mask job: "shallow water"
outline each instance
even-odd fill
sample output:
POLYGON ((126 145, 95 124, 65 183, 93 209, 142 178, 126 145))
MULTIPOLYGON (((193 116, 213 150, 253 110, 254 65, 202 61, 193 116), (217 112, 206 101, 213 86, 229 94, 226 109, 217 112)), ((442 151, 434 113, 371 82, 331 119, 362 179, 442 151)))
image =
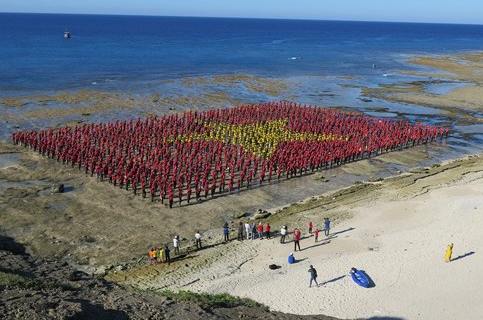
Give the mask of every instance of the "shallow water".
POLYGON ((4 154, 0 154, 0 169, 8 168, 9 167, 18 165, 20 162, 20 155, 16 153, 6 153, 4 154))
POLYGON ((457 83, 452 82, 454 83, 433 83, 427 84, 424 86, 424 90, 429 93, 440 95, 444 95, 448 93, 453 90, 467 86, 472 85, 468 83, 457 82, 457 83))
MULTIPOLYGON (((67 123, 94 123, 165 114, 193 109, 202 110, 251 103, 286 100, 304 104, 359 112, 376 117, 399 119, 450 127, 452 131, 449 139, 432 143, 425 147, 426 155, 415 164, 379 164, 381 175, 404 171, 411 166, 429 164, 480 152, 483 138, 481 125, 458 126, 461 115, 449 115, 439 109, 361 97, 361 87, 377 88, 381 85, 418 81, 432 81, 436 79, 403 74, 399 71, 435 71, 431 68, 405 63, 414 55, 432 55, 458 53, 483 49, 481 40, 482 26, 336 22, 241 19, 93 16, 73 15, 27 15, 1 14, 0 25, 0 65, 5 72, 0 75, 0 97, 28 96, 26 105, 8 107, 0 103, 0 141, 11 141, 11 134, 17 130, 36 130, 61 126, 67 123), (122 99, 131 101, 132 108, 115 107, 97 110, 89 115, 67 111, 61 115, 32 115, 39 110, 66 110, 78 108, 91 108, 93 101, 82 101, 72 104, 64 102, 47 102, 38 96, 77 92, 85 89, 122 95, 122 99), (245 76, 286 85, 286 89, 258 90, 238 79, 213 81, 216 75, 245 76), (63 39, 63 31, 68 26, 73 38, 63 39), (151 103, 153 94, 159 97, 159 103, 151 103)), ((424 87, 429 92, 441 95, 466 83, 434 83, 424 87)), ((356 177, 339 177, 348 181, 368 179, 366 174, 356 177)), ((286 185, 296 184, 311 189, 307 183, 287 181, 286 185)), ((334 176, 343 175, 341 170, 334 170, 334 176)), ((314 194, 323 191, 323 186, 318 186, 314 194)), ((309 175, 296 181, 308 181, 309 175)), ((473 112, 474 117, 482 116, 473 112)))

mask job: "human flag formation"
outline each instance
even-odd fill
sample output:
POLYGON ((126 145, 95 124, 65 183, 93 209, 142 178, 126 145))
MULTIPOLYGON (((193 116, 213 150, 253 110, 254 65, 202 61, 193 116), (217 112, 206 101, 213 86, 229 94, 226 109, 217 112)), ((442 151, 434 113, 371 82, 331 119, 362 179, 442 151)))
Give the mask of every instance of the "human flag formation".
POLYGON ((171 208, 176 201, 181 205, 219 194, 227 193, 256 184, 270 183, 274 179, 286 179, 326 168, 431 141, 448 135, 449 129, 405 121, 374 117, 282 101, 199 112, 193 111, 159 117, 94 124, 37 131, 20 131, 13 134, 14 143, 23 145, 60 162, 76 166, 91 175, 146 198, 148 193, 152 201, 161 201, 171 208))

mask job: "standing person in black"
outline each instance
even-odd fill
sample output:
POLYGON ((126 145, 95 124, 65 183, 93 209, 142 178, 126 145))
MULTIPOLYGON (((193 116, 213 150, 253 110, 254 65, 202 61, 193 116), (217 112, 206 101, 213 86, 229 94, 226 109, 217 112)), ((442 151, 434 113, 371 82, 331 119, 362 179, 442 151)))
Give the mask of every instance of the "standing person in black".
POLYGON ((228 222, 225 222, 223 226, 224 241, 227 242, 229 241, 229 227, 228 222))
POLYGON ((315 268, 311 265, 308 271, 310 274, 310 278, 309 287, 313 286, 312 285, 313 280, 318 288, 319 285, 317 281, 317 272, 315 268))
POLYGON ((169 245, 166 245, 164 250, 165 260, 169 265, 170 263, 170 250, 168 246, 169 245))
POLYGON ((244 235, 243 236, 244 228, 243 224, 240 220, 237 231, 238 233, 237 237, 238 241, 243 241, 244 235))

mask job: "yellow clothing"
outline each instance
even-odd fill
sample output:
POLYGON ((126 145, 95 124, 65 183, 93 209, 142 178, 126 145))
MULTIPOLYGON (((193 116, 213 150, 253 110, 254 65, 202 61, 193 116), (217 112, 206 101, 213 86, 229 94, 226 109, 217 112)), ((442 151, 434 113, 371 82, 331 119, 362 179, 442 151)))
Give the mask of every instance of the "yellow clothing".
POLYGON ((453 244, 449 244, 451 245, 448 245, 446 250, 445 257, 445 261, 448 262, 451 260, 452 254, 453 244))

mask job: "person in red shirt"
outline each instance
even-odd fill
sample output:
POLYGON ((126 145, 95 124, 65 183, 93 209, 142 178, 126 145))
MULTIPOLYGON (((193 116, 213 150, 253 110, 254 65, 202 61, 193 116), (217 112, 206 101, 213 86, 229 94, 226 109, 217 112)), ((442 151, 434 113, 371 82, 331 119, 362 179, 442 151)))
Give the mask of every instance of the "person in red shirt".
POLYGON ((310 235, 312 232, 313 224, 310 220, 308 223, 308 229, 310 235))
POLYGON ((319 230, 317 227, 314 232, 315 242, 318 242, 319 230))
POLYGON ((294 237, 294 251, 297 251, 297 246, 300 252, 301 250, 300 245, 300 241, 301 231, 297 228, 295 228, 293 233, 294 237))
POLYGON ((267 239, 270 239, 270 232, 271 228, 268 222, 265 227, 265 234, 267 239))
POLYGON ((260 222, 258 226, 257 227, 258 237, 261 239, 263 239, 263 226, 261 222, 260 222))

